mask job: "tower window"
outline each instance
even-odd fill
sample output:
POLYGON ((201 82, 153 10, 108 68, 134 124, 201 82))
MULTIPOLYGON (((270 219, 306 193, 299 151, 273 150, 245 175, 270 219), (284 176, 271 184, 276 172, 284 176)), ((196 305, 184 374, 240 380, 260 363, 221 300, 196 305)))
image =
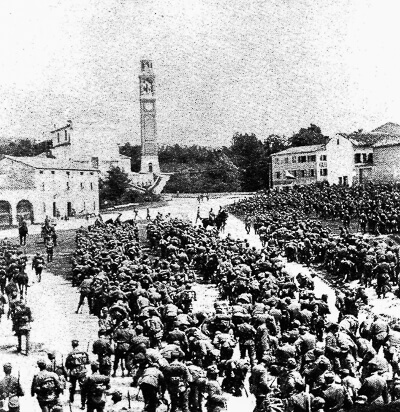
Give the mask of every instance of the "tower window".
POLYGON ((66 129, 65 131, 65 141, 69 140, 68 139, 68 133, 66 129))
POLYGON ((153 171, 153 167, 152 163, 149 163, 148 165, 149 173, 152 173, 153 171))
POLYGON ((60 143, 60 134, 61 133, 57 132, 57 142, 60 143))
POLYGON ((80 187, 82 191, 84 189, 84 185, 82 181, 80 184, 80 187))

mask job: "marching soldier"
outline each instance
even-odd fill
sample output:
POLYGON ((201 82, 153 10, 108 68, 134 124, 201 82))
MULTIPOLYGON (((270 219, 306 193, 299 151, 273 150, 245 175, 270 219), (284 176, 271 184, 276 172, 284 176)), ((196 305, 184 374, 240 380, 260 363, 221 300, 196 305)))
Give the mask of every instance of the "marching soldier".
POLYGON ((106 401, 106 390, 110 389, 110 377, 103 375, 98 372, 99 366, 97 362, 92 362, 91 367, 92 375, 86 378, 81 387, 81 402, 82 406, 81 409, 84 409, 85 403, 87 404, 87 412, 103 412, 105 407, 106 401))
POLYGON ((31 387, 31 396, 34 397, 36 393, 38 402, 42 412, 48 412, 52 410, 58 403, 59 394, 60 394, 62 390, 60 382, 57 374, 53 372, 46 370, 47 365, 45 360, 39 360, 37 364, 39 368, 39 373, 34 376, 31 387))
POLYGON ((5 378, 0 381, 0 406, 3 407, 4 405, 4 401, 8 399, 8 410, 11 412, 20 412, 19 397, 24 396, 24 392, 20 384, 19 377, 17 378, 11 375, 12 369, 12 365, 9 363, 4 363, 3 368, 5 374, 5 378))
POLYGON ((99 373, 106 376, 110 376, 112 367, 111 356, 113 354, 113 350, 109 341, 106 337, 106 332, 100 329, 98 332, 99 339, 93 343, 92 351, 98 358, 99 369, 99 373))
POLYGON ((30 339, 31 323, 33 320, 31 310, 27 305, 21 301, 16 305, 14 310, 13 317, 14 330, 18 338, 18 352, 22 352, 22 337, 25 336, 25 354, 28 355, 30 350, 30 339))
POLYGON ((41 277, 43 269, 45 265, 45 261, 43 257, 40 253, 41 252, 37 252, 37 254, 33 257, 32 264, 32 268, 35 272, 37 279, 38 282, 41 282, 41 277))
POLYGON ((171 408, 170 412, 176 412, 179 408, 183 412, 189 412, 188 401, 189 394, 188 389, 189 382, 191 381, 191 376, 189 370, 184 363, 178 361, 180 354, 179 352, 171 352, 171 359, 172 361, 170 365, 166 367, 164 371, 168 390, 171 400, 171 408))
MULTIPOLYGON (((89 359, 88 354, 80 349, 78 340, 72 340, 72 346, 73 350, 68 354, 66 359, 65 366, 68 372, 69 380, 71 385, 70 388, 70 395, 69 399, 70 403, 74 403, 74 397, 76 390, 76 386, 78 382, 81 387, 83 382, 86 377, 87 371, 86 367, 89 363, 89 359)), ((82 402, 82 395, 81 400, 82 406, 85 406, 82 402)))

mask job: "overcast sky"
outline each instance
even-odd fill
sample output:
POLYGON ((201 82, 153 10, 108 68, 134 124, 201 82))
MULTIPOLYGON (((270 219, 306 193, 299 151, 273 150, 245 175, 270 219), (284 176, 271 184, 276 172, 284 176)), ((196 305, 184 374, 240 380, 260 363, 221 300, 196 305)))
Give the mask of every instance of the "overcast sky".
POLYGON ((400 122, 400 26, 398 18, 400 9, 399 0, 103 0, 1 0, 0 8, 0 136, 39 138, 55 124, 60 127, 70 118, 75 124, 86 125, 94 124, 117 142, 140 143, 138 75, 140 58, 152 59, 157 81, 157 114, 159 142, 210 145, 229 145, 234 132, 252 132, 262 139, 273 133, 290 135, 295 131, 312 123, 318 124, 327 135, 340 131, 349 132, 359 128, 370 130, 388 121, 400 122))

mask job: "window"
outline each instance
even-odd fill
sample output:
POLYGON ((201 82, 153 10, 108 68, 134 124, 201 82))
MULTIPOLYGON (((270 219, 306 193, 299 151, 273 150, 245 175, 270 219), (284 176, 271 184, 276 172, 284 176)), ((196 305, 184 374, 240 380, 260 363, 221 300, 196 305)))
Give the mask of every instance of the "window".
POLYGON ((47 204, 43 203, 43 213, 47 212, 46 211, 46 205, 47 204))
POLYGON ((55 174, 55 171, 51 171, 52 174, 55 174))
POLYGON ((285 163, 289 163, 289 158, 287 157, 285 157, 285 161, 284 159, 285 163))
POLYGON ((80 187, 82 191, 84 189, 84 185, 82 181, 80 184, 80 187))
POLYGON ((70 183, 68 182, 67 181, 66 186, 67 186, 66 189, 69 190, 70 190, 70 183))
POLYGON ((281 177, 281 172, 276 172, 276 179, 280 179, 281 177))
POLYGON ((306 175, 306 171, 304 170, 300 170, 300 178, 304 178, 306 175))
POLYGON ((342 185, 343 183, 343 178, 341 177, 339 177, 339 185, 342 185))
POLYGON ((310 169, 310 177, 315 177, 315 170, 314 169, 310 169))
POLYGON ((325 155, 321 155, 320 157, 320 161, 327 161, 327 156, 325 155))
POLYGON ((42 174, 45 172, 41 171, 38 173, 42 174))
POLYGON ((307 156, 300 156, 298 157, 298 161, 299 163, 303 163, 307 162, 307 156))
POLYGON ((297 158, 295 157, 297 156, 293 156, 292 159, 292 163, 296 163, 297 158))
POLYGON ((96 208, 96 202, 93 202, 93 209, 95 212, 96 208))
POLYGON ((362 161, 363 163, 367 163, 367 155, 368 154, 364 153, 362 155, 362 161))
POLYGON ((356 153, 354 156, 354 159, 355 163, 361 163, 361 155, 360 153, 356 153))
POLYGON ((337 145, 341 144, 340 143, 340 139, 338 137, 337 141, 337 145))
POLYGON ((307 161, 310 162, 315 162, 316 160, 316 155, 311 155, 307 157, 307 161))
POLYGON ((93 175, 95 173, 91 172, 90 171, 90 175, 93 175))
POLYGON ((80 175, 84 175, 84 172, 80 172, 80 175))
POLYGON ((90 189, 93 190, 93 184, 91 181, 90 185, 90 189))
POLYGON ((275 159, 275 163, 278 164, 279 163, 279 159, 277 156, 275 159))
POLYGON ((68 170, 66 173, 69 177, 70 173, 68 170))
POLYGON ((65 141, 69 140, 68 139, 68 134, 66 129, 65 131, 65 141))
POLYGON ((326 176, 328 175, 328 171, 325 167, 325 169, 320 169, 320 176, 326 176))
POLYGON ((61 133, 57 132, 57 142, 60 143, 60 134, 61 133))
POLYGON ((42 183, 42 191, 45 191, 45 183, 42 183))
POLYGON ((367 162, 371 164, 373 163, 373 153, 369 153, 368 155, 367 162))
POLYGON ((297 170, 292 170, 290 173, 295 177, 297 177, 297 170))

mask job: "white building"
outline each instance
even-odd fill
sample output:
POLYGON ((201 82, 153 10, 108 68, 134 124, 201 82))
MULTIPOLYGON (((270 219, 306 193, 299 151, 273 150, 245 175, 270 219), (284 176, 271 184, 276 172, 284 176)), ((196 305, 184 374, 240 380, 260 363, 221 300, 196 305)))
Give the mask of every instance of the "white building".
POLYGON ((99 213, 99 170, 90 165, 84 166, 78 163, 67 160, 47 158, 39 156, 35 157, 20 157, 4 156, 0 161, 0 225, 17 224, 19 218, 23 217, 33 222, 43 222, 46 217, 70 216, 74 214, 99 213))
POLYGON ((118 145, 112 139, 112 132, 107 131, 103 125, 94 123, 87 125, 74 125, 69 120, 66 125, 60 128, 56 128, 50 132, 50 137, 52 144, 51 155, 59 159, 70 160, 81 163, 85 167, 92 166, 90 167, 98 168, 101 174, 104 176, 111 167, 118 167, 128 174, 131 174, 131 161, 129 157, 120 154, 118 145))
POLYGON ((325 144, 308 146, 292 147, 272 155, 272 182, 274 187, 290 185, 302 185, 326 181, 332 184, 337 184, 350 185, 353 183, 354 171, 354 163, 352 143, 346 138, 340 135, 336 135, 325 144))

